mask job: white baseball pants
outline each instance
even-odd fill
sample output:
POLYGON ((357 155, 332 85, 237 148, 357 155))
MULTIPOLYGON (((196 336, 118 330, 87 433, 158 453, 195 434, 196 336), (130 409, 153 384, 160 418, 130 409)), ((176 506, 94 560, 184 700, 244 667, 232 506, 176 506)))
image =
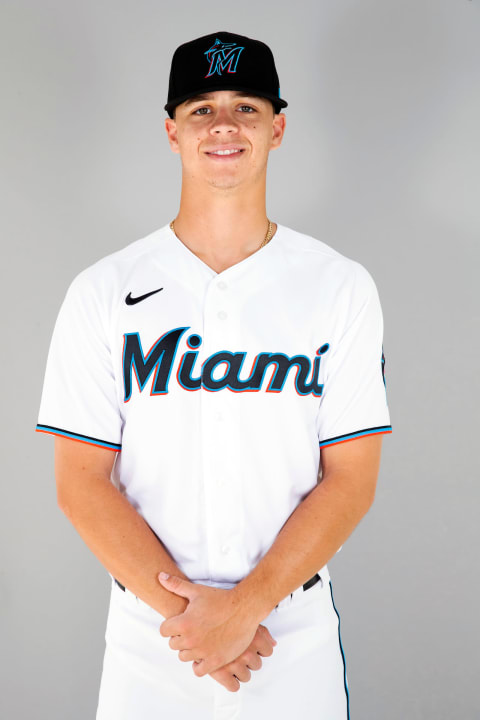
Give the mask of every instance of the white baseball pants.
POLYGON ((332 586, 327 566, 318 571, 322 579, 306 591, 301 587, 283 600, 262 622, 277 642, 270 657, 262 657, 262 668, 251 671, 251 680, 241 683, 238 692, 230 692, 209 675, 198 677, 194 674, 192 663, 179 661, 178 651, 170 649, 169 638, 160 636, 159 627, 165 618, 150 607, 126 588, 124 592, 112 579, 111 597, 105 635, 106 645, 99 694, 96 720, 288 720, 303 716, 316 720, 349 720, 349 697, 344 655, 340 635, 340 620, 333 601, 332 586))

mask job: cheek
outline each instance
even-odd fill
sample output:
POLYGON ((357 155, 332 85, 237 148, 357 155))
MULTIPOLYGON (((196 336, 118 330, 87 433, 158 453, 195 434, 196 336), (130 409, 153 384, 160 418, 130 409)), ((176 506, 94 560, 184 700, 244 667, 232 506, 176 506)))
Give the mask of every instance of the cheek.
POLYGON ((189 157, 194 155, 197 153, 201 138, 194 136, 184 137, 182 139, 181 147, 182 151, 185 155, 189 157))

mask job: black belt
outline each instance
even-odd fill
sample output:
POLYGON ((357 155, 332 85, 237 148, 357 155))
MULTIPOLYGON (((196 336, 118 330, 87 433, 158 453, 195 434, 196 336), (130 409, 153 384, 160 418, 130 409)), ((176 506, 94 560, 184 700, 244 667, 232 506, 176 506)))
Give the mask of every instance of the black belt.
MULTIPOLYGON (((308 580, 304 585, 303 583, 303 590, 305 591, 312 587, 314 585, 321 579, 319 574, 317 572, 313 577, 308 580)), ((115 581, 120 588, 124 591, 125 591, 125 586, 123 586, 115 577, 114 579, 115 581)), ((292 592, 290 595, 292 596, 292 592)), ((274 607, 278 607, 278 604, 277 606, 274 607)))

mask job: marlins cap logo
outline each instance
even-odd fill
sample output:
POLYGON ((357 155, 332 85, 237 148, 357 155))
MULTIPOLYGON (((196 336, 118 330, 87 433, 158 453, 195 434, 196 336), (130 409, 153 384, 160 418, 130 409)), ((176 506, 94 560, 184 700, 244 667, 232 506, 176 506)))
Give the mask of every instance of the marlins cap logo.
POLYGON ((226 70, 229 73, 235 73, 239 57, 244 47, 240 46, 235 43, 225 43, 217 38, 212 46, 204 53, 210 63, 208 72, 205 78, 209 77, 214 74, 222 75, 222 71, 226 70))

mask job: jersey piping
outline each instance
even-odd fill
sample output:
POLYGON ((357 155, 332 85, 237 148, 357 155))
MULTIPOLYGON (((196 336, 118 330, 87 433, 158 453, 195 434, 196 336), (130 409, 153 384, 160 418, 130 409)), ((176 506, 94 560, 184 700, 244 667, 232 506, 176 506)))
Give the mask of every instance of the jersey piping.
POLYGON ((110 450, 117 451, 121 451, 121 444, 109 442, 101 439, 88 436, 77 433, 73 433, 64 429, 38 423, 35 429, 37 432, 41 432, 68 437, 68 438, 82 442, 99 446, 110 450))
POLYGON ((361 436, 378 434, 391 433, 392 431, 392 425, 382 426, 364 429, 356 432, 349 433, 324 440, 319 442, 319 446, 322 447, 337 444, 351 440, 361 436))

